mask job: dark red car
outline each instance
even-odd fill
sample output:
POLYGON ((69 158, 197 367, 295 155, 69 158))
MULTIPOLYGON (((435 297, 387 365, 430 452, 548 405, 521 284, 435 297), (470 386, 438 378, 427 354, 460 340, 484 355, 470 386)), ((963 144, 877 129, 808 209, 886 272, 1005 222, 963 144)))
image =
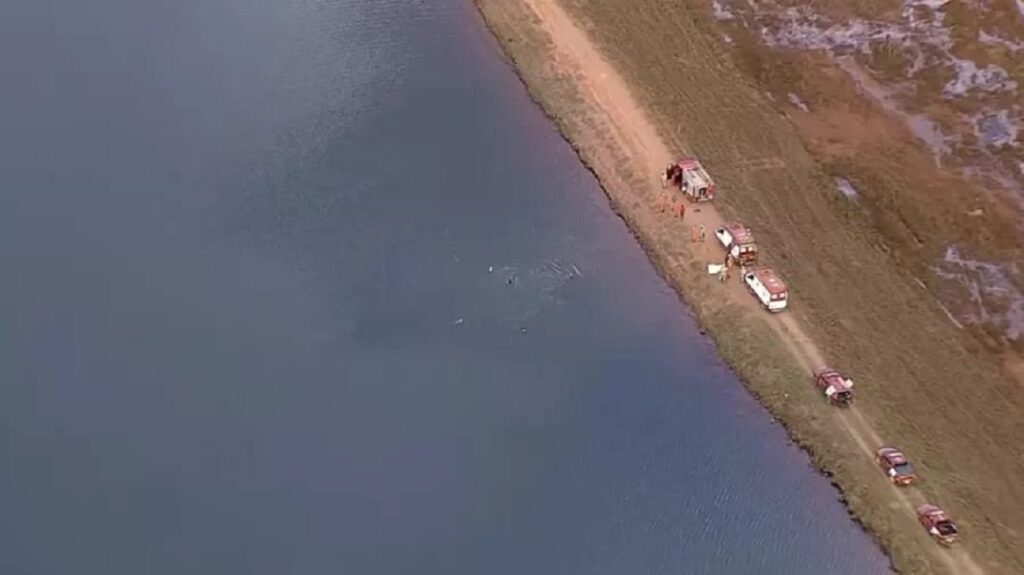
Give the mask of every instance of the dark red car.
POLYGON ((917 478, 915 470, 903 453, 896 449, 891 447, 883 447, 876 452, 876 461, 893 483, 898 486, 905 486, 916 482, 917 478))
POLYGON ((822 368, 814 371, 814 384, 823 393, 830 403, 842 407, 847 407, 852 404, 853 398, 852 390, 853 382, 835 370, 830 368, 822 368))
POLYGON ((949 545, 956 542, 959 536, 959 532, 954 522, 947 516, 943 510, 934 505, 927 504, 920 506, 917 510, 917 514, 919 521, 934 539, 941 544, 949 545))

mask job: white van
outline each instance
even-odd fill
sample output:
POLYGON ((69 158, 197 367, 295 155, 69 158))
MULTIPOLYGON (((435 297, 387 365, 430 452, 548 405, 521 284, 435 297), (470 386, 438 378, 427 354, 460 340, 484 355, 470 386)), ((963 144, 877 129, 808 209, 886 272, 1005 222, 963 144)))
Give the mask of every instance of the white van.
POLYGON ((743 281, 751 292, 769 312, 779 312, 787 308, 788 302, 788 291, 786 285, 769 269, 764 268, 746 272, 743 277, 743 281))

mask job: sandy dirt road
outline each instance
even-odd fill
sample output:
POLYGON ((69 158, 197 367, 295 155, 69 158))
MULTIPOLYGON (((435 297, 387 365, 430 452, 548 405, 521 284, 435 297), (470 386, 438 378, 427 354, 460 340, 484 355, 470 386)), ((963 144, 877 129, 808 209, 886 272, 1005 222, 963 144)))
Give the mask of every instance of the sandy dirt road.
MULTIPOLYGON (((659 186, 658 177, 666 165, 675 159, 681 151, 668 149, 657 130, 632 95, 627 84, 605 59, 583 31, 555 0, 524 0, 551 41, 554 60, 553 65, 575 78, 590 105, 598 109, 606 121, 606 131, 628 161, 650 176, 645 184, 654 188, 659 186)), ((808 374, 815 368, 826 364, 825 358, 794 316, 784 313, 770 319, 774 333, 808 374)), ((685 217, 686 225, 703 225, 709 231, 707 243, 691 244, 691 256, 710 262, 718 262, 723 256, 722 250, 710 244, 715 241, 711 232, 725 222, 713 205, 704 204, 699 206, 690 205, 685 217)), ((885 443, 864 415, 854 407, 836 415, 865 458, 873 458, 874 450, 885 443)), ((880 479, 873 488, 881 492, 878 496, 890 499, 892 511, 913 517, 917 506, 925 502, 923 496, 911 489, 897 489, 880 479)), ((962 547, 949 550, 934 546, 931 552, 934 560, 956 574, 984 573, 977 563, 962 547)), ((743 286, 738 273, 722 288, 724 298, 747 309, 761 307, 743 286)), ((661 214, 662 219, 673 218, 668 214, 661 214)))

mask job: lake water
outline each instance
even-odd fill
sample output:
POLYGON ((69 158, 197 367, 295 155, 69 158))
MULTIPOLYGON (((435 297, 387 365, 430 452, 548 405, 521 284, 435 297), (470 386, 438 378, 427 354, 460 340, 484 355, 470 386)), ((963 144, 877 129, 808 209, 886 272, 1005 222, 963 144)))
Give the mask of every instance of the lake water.
POLYGON ((595 182, 530 101, 466 0, 7 0, 0 24, 0 120, 0 462, 0 572, 7 574, 366 574, 883 573, 884 556, 847 517, 833 490, 730 374, 608 207, 595 182))

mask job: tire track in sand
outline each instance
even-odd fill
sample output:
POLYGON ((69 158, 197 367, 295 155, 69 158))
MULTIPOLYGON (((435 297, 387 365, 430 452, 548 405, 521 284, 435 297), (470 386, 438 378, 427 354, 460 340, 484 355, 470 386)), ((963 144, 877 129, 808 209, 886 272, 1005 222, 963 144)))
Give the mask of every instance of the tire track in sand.
MULTIPOLYGON (((596 47, 555 0, 522 0, 534 14, 541 28, 547 33, 556 59, 554 65, 575 78, 583 94, 605 119, 610 129, 612 138, 621 150, 637 168, 652 176, 661 172, 664 166, 675 158, 630 92, 627 85, 598 51, 596 47)), ((809 375, 812 370, 825 364, 824 357, 811 338, 807 336, 794 315, 783 314, 768 320, 776 334, 809 375)), ((838 418, 866 457, 873 458, 875 449, 884 444, 872 425, 855 406, 838 414, 838 418)), ((983 570, 962 547, 948 550, 934 546, 930 553, 953 573, 982 574, 983 570)), ((916 506, 925 501, 919 492, 889 487, 888 498, 893 499, 907 514, 914 515, 916 506)), ((724 223, 714 207, 705 205, 688 217, 694 224, 714 229, 724 223)), ((738 282, 730 282, 726 296, 739 305, 756 308, 760 307, 738 282)))

